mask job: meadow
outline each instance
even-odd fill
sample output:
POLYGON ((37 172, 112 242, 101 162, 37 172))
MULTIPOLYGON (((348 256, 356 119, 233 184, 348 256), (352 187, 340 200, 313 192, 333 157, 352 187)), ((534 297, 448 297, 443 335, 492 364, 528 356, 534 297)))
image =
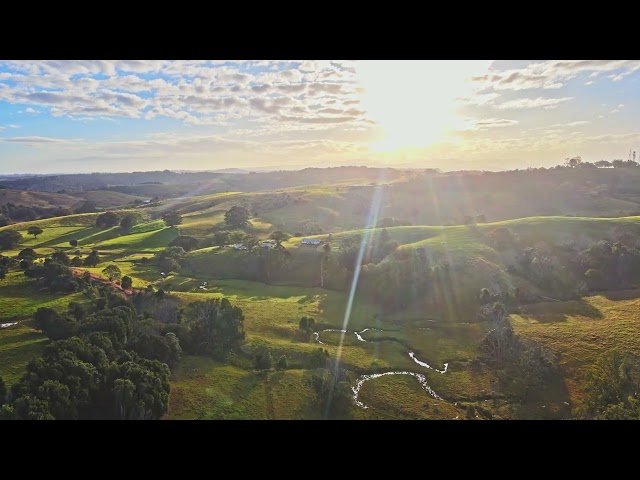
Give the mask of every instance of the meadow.
MULTIPOLYGON (((202 356, 185 356, 173 373, 168 419, 314 419, 322 417, 311 404, 313 393, 308 381, 313 372, 304 362, 318 348, 326 349, 331 358, 339 358, 354 384, 365 374, 407 372, 423 375, 439 399, 432 396, 412 375, 387 375, 363 382, 357 399, 369 408, 353 407, 352 419, 463 419, 470 404, 477 408, 479 418, 568 418, 584 396, 581 385, 585 372, 607 348, 616 346, 640 356, 640 323, 636 314, 640 299, 640 290, 588 294, 579 300, 538 302, 511 311, 511 320, 518 335, 535 341, 557 354, 564 381, 538 393, 524 405, 496 392, 497 373, 477 360, 486 326, 475 319, 479 289, 499 285, 528 290, 535 295, 548 295, 544 288, 511 271, 513 253, 496 245, 491 235, 498 229, 509 229, 523 245, 558 246, 570 241, 584 246, 612 236, 615 231, 637 236, 640 232, 640 217, 539 216, 455 225, 436 224, 388 226, 383 231, 397 246, 397 255, 423 249, 434 265, 445 262, 453 268, 447 277, 434 275, 432 289, 396 311, 381 312, 374 300, 357 290, 350 301, 351 277, 335 263, 331 288, 319 287, 321 246, 302 245, 300 235, 282 243, 290 253, 289 261, 267 284, 248 275, 249 253, 211 245, 214 232, 224 228, 224 212, 236 204, 251 205, 253 213, 248 231, 264 240, 276 228, 331 243, 333 258, 338 258, 345 243, 379 239, 383 228, 362 228, 378 225, 383 218, 397 215, 404 196, 387 186, 379 212, 372 218, 368 207, 377 187, 355 188, 349 183, 331 183, 253 193, 235 191, 168 199, 154 209, 145 209, 145 219, 130 230, 95 227, 96 214, 82 214, 23 223, 1 228, 17 230, 25 237, 18 248, 0 253, 15 257, 23 247, 31 247, 42 257, 58 250, 85 257, 94 248, 102 259, 95 268, 82 268, 99 275, 111 263, 133 279, 133 287, 170 288, 170 296, 183 307, 195 301, 224 297, 244 311, 246 340, 242 350, 223 363, 202 356), (193 235, 205 246, 189 251, 179 271, 166 273, 151 259, 179 235, 193 235), (261 347, 268 347, 275 359, 286 355, 290 366, 285 370, 257 371, 248 358, 261 347), (314 317, 319 338, 301 339, 298 326, 301 316, 314 317), (169 228, 157 217, 170 209, 182 214, 182 224, 169 228), (299 232, 311 218, 323 227, 321 235, 299 232), (35 224, 44 230, 36 239, 26 231, 35 224), (69 246, 72 239, 78 240, 78 248, 69 246), (199 288, 206 280, 207 290, 199 288)), ((41 290, 20 271, 12 271, 0 283, 0 321, 19 321, 17 325, 0 330, 0 374, 9 385, 17 380, 29 359, 39 355, 47 339, 29 326, 28 320, 39 306, 65 310, 70 301, 82 301, 81 295, 55 295, 41 290)), ((379 263, 393 262, 390 255, 379 263)))

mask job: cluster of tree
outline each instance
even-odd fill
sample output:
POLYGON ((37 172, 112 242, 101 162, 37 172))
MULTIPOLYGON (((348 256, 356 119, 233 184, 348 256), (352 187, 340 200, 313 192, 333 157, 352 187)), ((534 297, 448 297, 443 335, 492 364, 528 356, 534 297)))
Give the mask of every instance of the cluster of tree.
POLYGON ((235 206, 231 207, 228 211, 225 212, 224 217, 225 224, 228 228, 233 229, 245 229, 251 226, 249 219, 251 218, 251 213, 247 207, 241 206, 235 206))
POLYGON ((184 248, 177 246, 171 246, 157 253, 154 257, 156 262, 165 273, 177 272, 182 268, 186 255, 184 248))
POLYGON ((137 320, 135 312, 130 307, 121 305, 111 308, 103 302, 95 301, 91 308, 85 308, 77 304, 70 304, 69 313, 59 314, 50 308, 39 309, 34 317, 34 324, 55 342, 46 347, 42 357, 31 361, 24 376, 14 385, 2 410, 2 417, 6 419, 76 419, 80 418, 123 419, 159 419, 168 407, 170 369, 166 363, 176 363, 180 356, 180 346, 175 335, 168 334, 161 337, 147 333, 142 323, 137 320))
POLYGON ((239 348, 245 340, 244 321, 244 316, 240 308, 232 305, 227 298, 218 298, 205 301, 193 302, 186 307, 180 325, 187 327, 190 333, 191 340, 189 344, 194 353, 208 355, 218 359, 224 359, 229 351, 239 348))
MULTIPOLYGON (((63 251, 56 255, 57 259, 47 258, 43 262, 31 263, 25 257, 20 264, 25 267, 24 273, 27 277, 35 279, 40 284, 53 292, 63 292, 65 293, 77 291, 80 287, 79 282, 80 280, 73 276, 67 264, 61 262, 61 256, 66 256, 63 251)), ((67 257, 64 261, 69 261, 67 257)))
POLYGON ((186 252, 188 252, 199 248, 199 243, 198 239, 192 236, 180 235, 170 242, 168 246, 171 247, 180 247, 186 252))
POLYGON ((628 287, 636 281, 640 272, 640 249, 626 246, 621 242, 612 243, 603 240, 579 253, 580 268, 583 272, 587 287, 592 290, 604 290, 628 287))
POLYGON ((621 159, 615 159, 611 161, 604 160, 600 160, 592 163, 583 161, 580 156, 568 158, 564 161, 564 166, 572 168, 634 168, 640 166, 640 163, 635 161, 635 152, 634 154, 634 159, 623 160, 621 159))
MULTIPOLYGON (((385 312, 389 312, 403 308, 415 300, 428 294, 434 278, 441 277, 444 282, 449 274, 449 270, 447 264, 437 265, 432 265, 426 250, 421 247, 415 249, 399 250, 392 255, 388 259, 377 264, 367 264, 362 267, 357 291, 368 296, 373 301, 385 312)), ((351 272, 357 263, 350 258, 342 263, 351 272)), ((347 282, 346 287, 350 288, 351 282, 347 282)))
POLYGON ((11 268, 15 267, 17 265, 17 261, 10 257, 0 255, 0 280, 3 280, 6 276, 11 268))
POLYGON ((578 417, 588 419, 619 420, 640 420, 640 361, 636 358, 623 354, 620 350, 613 349, 598 358, 596 362, 586 373, 582 386, 585 393, 583 402, 577 410, 578 417))
POLYGON ((347 371, 337 365, 329 365, 331 362, 326 362, 328 368, 318 368, 312 375, 308 382, 313 390, 314 396, 314 403, 324 419, 347 418, 349 415, 353 405, 353 392, 351 388, 351 380, 347 371))
POLYGON ((555 357, 547 350, 533 341, 524 342, 514 331, 506 309, 503 304, 497 302, 492 305, 481 306, 478 311, 479 320, 486 322, 487 332, 480 344, 480 348, 483 353, 483 360, 492 367, 497 374, 500 386, 503 392, 526 401, 530 394, 546 389, 552 381, 559 378, 559 371, 555 357))
POLYGON ((20 232, 12 230, 4 230, 0 232, 0 249, 6 250, 10 250, 16 248, 22 240, 23 238, 20 232))
POLYGON ((314 332, 316 327, 316 323, 314 317, 310 317, 302 316, 299 322, 298 332, 297 335, 299 339, 306 342, 310 341, 311 337, 314 332))
POLYGON ((45 207, 18 205, 10 202, 0 206, 0 227, 17 222, 23 222, 68 215, 72 213, 69 209, 58 207, 45 207))
POLYGON ((168 212, 163 213, 162 218, 166 225, 170 227, 176 226, 181 224, 183 220, 181 215, 179 213, 172 211, 168 211, 168 212))

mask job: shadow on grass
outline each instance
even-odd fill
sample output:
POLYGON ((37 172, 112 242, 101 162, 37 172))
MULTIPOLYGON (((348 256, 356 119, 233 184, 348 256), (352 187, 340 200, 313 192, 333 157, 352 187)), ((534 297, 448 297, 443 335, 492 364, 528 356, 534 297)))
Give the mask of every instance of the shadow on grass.
POLYGON ((554 323, 563 322, 567 320, 569 316, 580 316, 595 319, 605 318, 602 312, 582 299, 563 302, 547 302, 521 306, 521 315, 527 317, 531 318, 541 323, 554 323))
POLYGON ((594 293, 603 296, 609 300, 615 301, 620 300, 630 300, 640 298, 640 289, 628 289, 630 290, 608 291, 594 293))

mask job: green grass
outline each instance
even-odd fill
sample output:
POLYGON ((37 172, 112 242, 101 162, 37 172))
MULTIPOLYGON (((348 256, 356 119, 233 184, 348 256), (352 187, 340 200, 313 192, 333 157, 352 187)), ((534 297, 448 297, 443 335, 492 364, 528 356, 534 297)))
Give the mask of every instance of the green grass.
POLYGON ((11 327, 0 329, 0 375, 8 386, 16 383, 24 372, 27 364, 30 360, 41 355, 42 351, 48 340, 43 334, 23 323, 11 327))
POLYGON ((541 304, 524 308, 522 314, 512 315, 514 326, 517 332, 526 337, 534 339, 547 347, 559 356, 561 366, 565 374, 566 385, 573 405, 581 400, 585 392, 581 388, 584 373, 604 352, 617 347, 628 354, 640 356, 640 290, 632 290, 585 297, 579 301, 541 304))
POLYGON ((311 391, 305 384, 305 372, 298 370, 264 373, 249 371, 227 364, 223 364, 201 357, 185 356, 172 375, 170 403, 166 419, 284 419, 309 418, 308 405, 311 391))
POLYGON ((169 243, 179 235, 178 230, 172 227, 157 230, 153 230, 140 233, 136 233, 124 235, 97 243, 96 247, 102 250, 118 250, 122 252, 156 252, 167 247, 169 243))
POLYGON ((71 294, 61 294, 47 293, 42 291, 36 286, 34 282, 26 277, 23 272, 15 271, 11 271, 4 280, 0 280, 0 319, 26 318, 30 316, 40 307, 46 307, 60 309, 66 309, 70 301, 78 301, 83 299, 81 293, 71 294))

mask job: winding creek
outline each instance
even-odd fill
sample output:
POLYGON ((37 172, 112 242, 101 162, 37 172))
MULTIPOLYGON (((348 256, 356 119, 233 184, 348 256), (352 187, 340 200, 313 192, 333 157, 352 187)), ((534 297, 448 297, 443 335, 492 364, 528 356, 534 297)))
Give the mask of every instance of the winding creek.
MULTIPOLYGON (((354 403, 364 409, 370 408, 357 399, 361 388, 366 381, 389 375, 407 375, 415 377, 426 392, 434 398, 439 400, 443 400, 428 384, 425 374, 406 371, 392 371, 388 372, 366 375, 362 375, 358 380, 355 387, 352 387, 354 403)), ((447 372, 449 364, 444 362, 444 370, 437 369, 418 359, 413 351, 409 351, 408 355, 415 363, 425 368, 430 369, 442 374, 447 372)), ((323 345, 328 345, 320 340, 320 333, 325 332, 333 332, 350 333, 346 330, 338 329, 325 329, 313 333, 317 342, 323 345)), ((366 343, 367 341, 361 336, 364 332, 378 329, 372 328, 366 328, 358 332, 353 330, 353 332, 358 340, 366 343)))

